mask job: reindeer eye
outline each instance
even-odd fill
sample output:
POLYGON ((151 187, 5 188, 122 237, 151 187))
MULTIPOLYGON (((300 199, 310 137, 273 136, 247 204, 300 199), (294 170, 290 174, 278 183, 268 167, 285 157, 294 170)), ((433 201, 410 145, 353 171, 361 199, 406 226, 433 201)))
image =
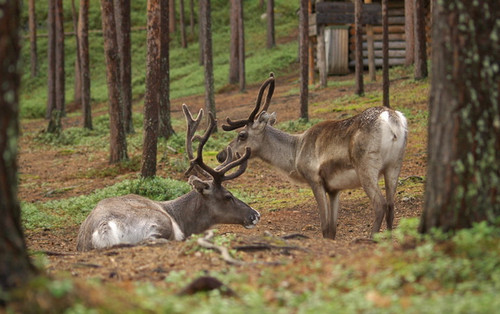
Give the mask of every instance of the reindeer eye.
POLYGON ((232 200, 232 196, 230 195, 225 195, 224 197, 225 201, 229 201, 232 200))
POLYGON ((239 141, 243 141, 247 139, 248 137, 248 133, 244 131, 240 132, 238 135, 238 139, 239 141))

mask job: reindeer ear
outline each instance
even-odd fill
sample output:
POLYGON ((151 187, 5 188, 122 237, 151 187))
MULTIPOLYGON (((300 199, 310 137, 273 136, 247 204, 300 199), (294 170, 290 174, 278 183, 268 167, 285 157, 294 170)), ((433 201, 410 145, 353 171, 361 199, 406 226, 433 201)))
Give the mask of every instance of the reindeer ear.
POLYGON ((208 194, 211 188, 211 185, 205 181, 204 181, 193 175, 191 175, 188 180, 188 182, 193 188, 194 189, 201 194, 208 194))
POLYGON ((255 122, 254 124, 254 128, 262 129, 267 125, 268 125, 272 126, 276 121, 276 114, 274 113, 270 114, 264 111, 259 114, 256 124, 255 122))

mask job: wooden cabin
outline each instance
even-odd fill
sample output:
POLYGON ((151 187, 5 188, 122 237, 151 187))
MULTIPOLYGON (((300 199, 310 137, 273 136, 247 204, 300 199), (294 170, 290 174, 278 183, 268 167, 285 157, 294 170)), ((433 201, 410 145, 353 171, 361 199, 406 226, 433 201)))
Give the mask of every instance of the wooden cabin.
MULTIPOLYGON (((325 41, 326 65, 328 74, 348 74, 355 65, 355 38, 354 15, 354 4, 350 1, 312 1, 309 17, 309 35, 315 62, 312 66, 317 69, 316 49, 318 30, 321 25, 325 27, 324 37, 325 41)), ((392 66, 405 64, 406 52, 405 23, 405 13, 404 0, 389 0, 388 4, 389 40, 389 65, 392 66)), ((366 25, 370 25, 373 33, 374 58, 376 67, 382 67, 382 31, 381 0, 374 0, 363 4, 362 24, 365 24, 363 28, 363 66, 368 67, 368 49, 366 25)), ((426 24, 430 26, 430 10, 427 10, 427 19, 426 24)), ((430 27, 426 27, 429 40, 430 27)))

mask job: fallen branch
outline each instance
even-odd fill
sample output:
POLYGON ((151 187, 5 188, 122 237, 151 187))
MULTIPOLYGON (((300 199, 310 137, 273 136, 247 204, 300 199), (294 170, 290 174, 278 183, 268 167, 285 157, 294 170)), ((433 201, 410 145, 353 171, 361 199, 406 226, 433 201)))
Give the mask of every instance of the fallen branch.
POLYGON ((208 249, 212 249, 218 251, 222 256, 222 257, 227 263, 235 265, 245 265, 246 263, 242 261, 237 260, 231 257, 227 248, 225 247, 216 245, 209 241, 213 238, 214 234, 213 230, 208 230, 206 233, 205 237, 197 239, 197 243, 201 246, 208 249))

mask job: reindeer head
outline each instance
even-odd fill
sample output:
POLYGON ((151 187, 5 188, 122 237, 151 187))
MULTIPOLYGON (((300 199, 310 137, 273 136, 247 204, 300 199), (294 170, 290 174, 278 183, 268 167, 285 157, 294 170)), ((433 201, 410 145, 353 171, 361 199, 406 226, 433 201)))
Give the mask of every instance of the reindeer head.
POLYGON ((272 126, 276 121, 276 113, 269 114, 267 111, 274 91, 275 83, 274 73, 270 73, 270 77, 262 84, 257 98, 255 107, 247 119, 233 121, 229 118, 227 118, 227 125, 222 126, 223 130, 229 131, 244 127, 244 129, 239 132, 236 138, 229 143, 227 149, 222 151, 217 154, 217 159, 221 162, 227 158, 227 150, 231 151, 235 154, 243 154, 246 148, 250 148, 253 154, 257 155, 260 149, 263 137, 265 136, 265 129, 268 125, 272 126), (261 111, 260 108, 263 95, 265 90, 269 85, 269 88, 266 97, 266 101, 261 111))
POLYGON ((246 148, 243 155, 235 155, 229 147, 224 162, 214 169, 205 164, 203 160, 202 150, 216 126, 216 122, 212 114, 209 112, 209 124, 203 136, 195 135, 196 130, 200 122, 203 115, 203 110, 201 109, 196 119, 193 118, 187 106, 183 104, 183 109, 188 126, 186 142, 186 148, 188 156, 190 160, 190 166, 184 175, 188 176, 194 169, 209 179, 204 180, 194 175, 190 175, 189 182, 195 191, 200 194, 204 203, 204 207, 208 209, 209 213, 203 213, 216 223, 235 224, 241 224, 247 228, 253 228, 258 222, 260 218, 260 214, 245 203, 235 197, 226 189, 222 186, 222 182, 233 179, 241 175, 246 170, 248 158, 250 157, 250 148, 246 148), (197 157, 194 156, 192 145, 193 140, 198 140, 197 157), (230 174, 225 174, 235 167, 239 167, 236 171, 230 174), (233 155, 238 158, 233 160, 233 155))

